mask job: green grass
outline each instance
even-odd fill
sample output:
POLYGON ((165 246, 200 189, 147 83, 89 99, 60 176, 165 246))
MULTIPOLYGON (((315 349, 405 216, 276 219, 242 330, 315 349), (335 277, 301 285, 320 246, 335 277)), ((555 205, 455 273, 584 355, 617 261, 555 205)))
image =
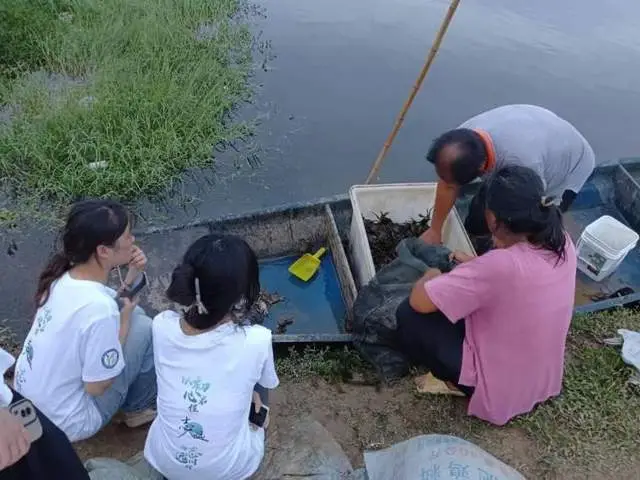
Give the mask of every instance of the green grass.
POLYGON ((0 129, 0 177, 20 195, 55 201, 59 204, 81 197, 109 197, 130 200, 160 192, 187 168, 211 164, 212 146, 248 133, 246 127, 228 122, 233 106, 249 95, 247 82, 251 64, 251 36, 247 28, 232 18, 239 8, 237 0, 5 0, 0 11, 0 39, 7 42, 0 52, 0 100, 7 105, 20 105, 19 112, 9 128, 0 129), (67 75, 75 80, 60 85, 54 92, 48 87, 46 75, 29 75, 35 69, 67 75), (205 24, 214 26, 212 38, 195 38, 198 27, 205 24), (106 162, 106 168, 90 168, 94 162, 106 162))
POLYGON ((559 398, 546 403, 538 408, 531 414, 516 421, 516 425, 523 427, 539 444, 544 446, 544 455, 551 464, 561 459, 578 458, 583 462, 598 462, 606 459, 637 455, 637 443, 640 438, 640 391, 635 387, 626 384, 633 370, 622 361, 618 348, 603 345, 602 340, 615 335, 618 328, 640 331, 640 313, 620 309, 609 313, 590 314, 574 318, 568 343, 563 392, 559 398))
POLYGON ((8 209, 4 208, 0 208, 0 227, 8 229, 15 228, 18 218, 16 213, 8 209))
POLYGON ((355 375, 367 374, 372 372, 371 368, 362 358, 355 349, 348 347, 322 347, 308 346, 301 350, 291 346, 284 354, 276 354, 276 364, 279 375, 285 379, 295 381, 306 380, 317 377, 333 383, 338 382, 346 382, 352 380, 355 375))
POLYGON ((54 44, 65 29, 65 25, 58 23, 57 9, 51 2, 44 0, 3 0, 0 4, 0 75, 14 78, 21 70, 42 67, 45 63, 45 53, 43 49, 44 43, 54 44))

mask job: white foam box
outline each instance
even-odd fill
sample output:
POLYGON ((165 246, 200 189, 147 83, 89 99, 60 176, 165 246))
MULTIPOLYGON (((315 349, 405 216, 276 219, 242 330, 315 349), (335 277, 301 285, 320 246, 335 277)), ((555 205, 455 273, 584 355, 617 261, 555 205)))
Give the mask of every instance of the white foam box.
MULTIPOLYGON (((417 219, 433 208, 435 200, 436 183, 400 183, 396 184, 366 185, 355 185, 350 188, 349 192, 353 213, 350 232, 350 247, 356 276, 361 287, 365 285, 375 276, 376 271, 374 265, 370 247, 365 229, 363 217, 369 220, 375 220, 378 215, 385 212, 394 223, 402 223, 413 219, 417 219)), ((445 222, 443 229, 443 243, 450 249, 464 252, 471 255, 475 255, 474 249, 461 221, 460 217, 454 207, 445 222)))

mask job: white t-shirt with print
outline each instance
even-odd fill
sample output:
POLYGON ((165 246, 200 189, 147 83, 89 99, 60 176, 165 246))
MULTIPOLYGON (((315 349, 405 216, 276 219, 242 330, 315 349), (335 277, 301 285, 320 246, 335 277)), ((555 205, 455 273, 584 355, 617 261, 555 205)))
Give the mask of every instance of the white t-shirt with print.
POLYGON ((211 331, 199 335, 189 336, 184 334, 180 325, 180 315, 172 311, 164 311, 153 320, 153 338, 154 358, 158 383, 157 416, 150 429, 146 442, 144 454, 148 462, 168 479, 196 479, 237 480, 247 478, 258 469, 264 453, 264 429, 251 429, 248 420, 254 387, 257 383, 270 390, 279 384, 274 365, 271 332, 262 326, 239 327, 231 323, 226 323, 211 331))
POLYGON ((67 272, 52 285, 47 302, 39 308, 16 365, 14 388, 33 403, 74 442, 93 436, 100 429, 103 420, 92 398, 84 389, 84 382, 97 382, 115 378, 123 369, 125 364, 119 339, 120 317, 113 290, 98 282, 73 279, 67 272))
POLYGON ((5 407, 9 406, 12 401, 13 397, 13 393, 9 388, 4 382, 4 375, 7 369, 8 369, 13 365, 15 361, 12 355, 0 348, 0 407, 5 407))

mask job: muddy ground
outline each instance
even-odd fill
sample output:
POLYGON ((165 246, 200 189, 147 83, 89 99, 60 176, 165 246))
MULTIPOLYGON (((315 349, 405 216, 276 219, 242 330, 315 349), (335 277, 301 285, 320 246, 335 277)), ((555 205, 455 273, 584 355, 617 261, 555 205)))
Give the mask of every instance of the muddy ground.
MULTIPOLYGON (((412 381, 408 379, 392 387, 381 388, 340 383, 333 384, 312 379, 303 381, 286 381, 274 392, 272 400, 272 429, 276 428, 289 417, 300 414, 309 415, 323 425, 343 448, 354 467, 363 466, 363 451, 378 449, 420 434, 433 433, 450 433, 472 441, 515 468, 529 479, 640 478, 640 459, 622 459, 612 458, 606 464, 586 465, 579 459, 569 460, 560 465, 551 464, 544 453, 544 445, 537 444, 517 427, 493 427, 465 415, 466 400, 449 397, 426 396, 415 393, 412 381)), ((94 456, 105 456, 125 460, 143 448, 147 428, 129 429, 123 426, 110 426, 93 439, 77 444, 76 448, 83 460, 94 456)), ((278 448, 277 444, 270 442, 269 448, 278 448)))

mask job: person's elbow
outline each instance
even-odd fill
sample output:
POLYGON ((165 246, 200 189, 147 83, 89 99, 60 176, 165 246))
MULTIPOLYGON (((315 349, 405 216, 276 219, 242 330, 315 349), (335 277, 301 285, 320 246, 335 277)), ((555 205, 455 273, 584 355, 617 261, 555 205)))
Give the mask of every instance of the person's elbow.
POLYGON ((425 283, 429 280, 423 278, 414 285, 409 298, 409 303, 413 310, 422 314, 432 313, 438 310, 437 308, 428 295, 425 283))
POLYGON ((103 380, 105 381, 93 382, 84 382, 84 388, 86 392, 90 395, 94 397, 98 397, 102 395, 106 392, 113 382, 113 379, 103 380))

